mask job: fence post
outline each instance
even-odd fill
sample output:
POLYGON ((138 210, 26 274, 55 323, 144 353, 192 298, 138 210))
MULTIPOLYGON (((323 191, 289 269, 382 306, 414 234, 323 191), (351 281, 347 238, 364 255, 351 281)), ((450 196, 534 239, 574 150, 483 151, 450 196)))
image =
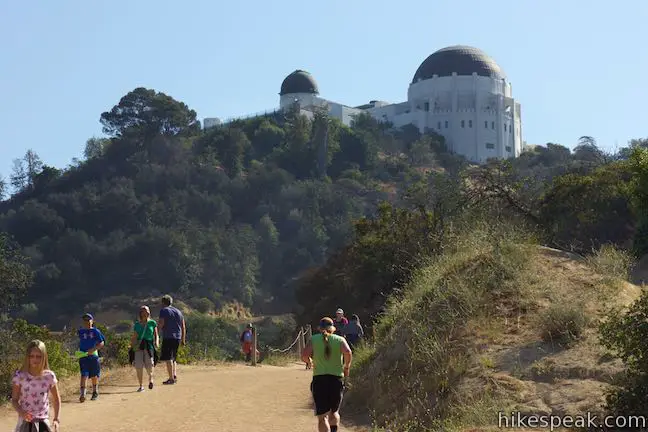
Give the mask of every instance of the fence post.
POLYGON ((252 366, 256 366, 257 360, 257 339, 256 326, 252 326, 252 341, 251 364, 252 366))
POLYGON ((306 332, 305 327, 302 327, 301 330, 300 338, 302 347, 302 349, 299 354, 301 358, 301 354, 303 350, 306 346, 306 332))
POLYGON ((312 339, 312 327, 309 323, 307 326, 307 339, 309 343, 312 339))
POLYGON ((303 330, 300 326, 299 332, 297 336, 297 344, 298 356, 301 356, 301 354, 303 350, 303 345, 302 336, 303 330))

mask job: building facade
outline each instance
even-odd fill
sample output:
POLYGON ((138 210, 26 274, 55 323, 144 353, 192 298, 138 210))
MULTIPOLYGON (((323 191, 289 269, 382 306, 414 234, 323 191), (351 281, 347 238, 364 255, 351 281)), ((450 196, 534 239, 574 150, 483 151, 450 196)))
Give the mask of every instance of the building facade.
MULTIPOLYGON (((298 103, 304 114, 311 116, 313 107, 325 108, 331 116, 349 125, 357 114, 366 112, 378 120, 391 122, 396 128, 412 123, 422 132, 432 130, 444 136, 448 150, 464 156, 470 161, 479 163, 491 158, 507 158, 519 156, 523 147, 522 135, 521 106, 512 96, 512 88, 504 73, 494 60, 477 48, 465 46, 451 46, 434 52, 421 63, 409 85, 406 102, 390 103, 374 100, 365 105, 352 107, 322 98, 315 80, 311 74, 302 70, 297 70, 288 75, 281 84, 279 109, 285 109, 298 103)), ((217 119, 209 118, 204 120, 205 128, 219 124, 217 119)))

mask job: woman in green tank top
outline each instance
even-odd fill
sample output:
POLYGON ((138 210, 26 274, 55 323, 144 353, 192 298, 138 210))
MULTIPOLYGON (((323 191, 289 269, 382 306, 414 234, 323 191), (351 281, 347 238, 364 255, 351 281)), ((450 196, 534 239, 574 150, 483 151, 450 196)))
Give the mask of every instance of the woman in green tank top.
POLYGON ((351 350, 345 338, 335 334, 336 329, 331 318, 326 317, 321 319, 319 326, 320 333, 313 335, 310 344, 303 350, 302 359, 305 363, 313 363, 313 379, 311 385, 311 390, 315 405, 315 414, 318 419, 318 431, 323 432, 337 432, 340 419, 339 410, 343 395, 344 384, 343 379, 348 379, 352 356, 351 350))
POLYGON ((131 339, 131 348, 134 352, 133 361, 136 371, 139 384, 138 392, 144 391, 143 382, 143 372, 144 368, 147 370, 149 379, 149 389, 153 389, 153 375, 155 350, 159 347, 159 335, 156 321, 152 320, 150 310, 148 306, 140 306, 139 318, 134 324, 131 339))

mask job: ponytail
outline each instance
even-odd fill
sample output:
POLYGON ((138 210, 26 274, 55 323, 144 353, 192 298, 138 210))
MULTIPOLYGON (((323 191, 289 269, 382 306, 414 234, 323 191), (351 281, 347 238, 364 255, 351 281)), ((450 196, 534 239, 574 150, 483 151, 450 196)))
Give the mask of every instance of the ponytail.
POLYGON ((328 331, 323 331, 322 333, 325 346, 325 358, 329 359, 331 353, 331 349, 329 343, 328 338, 330 334, 328 331))

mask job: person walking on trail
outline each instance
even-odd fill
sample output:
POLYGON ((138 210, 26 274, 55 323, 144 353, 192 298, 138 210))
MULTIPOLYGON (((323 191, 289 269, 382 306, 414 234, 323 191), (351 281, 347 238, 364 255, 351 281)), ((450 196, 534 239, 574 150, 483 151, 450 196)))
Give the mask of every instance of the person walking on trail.
POLYGON ((336 334, 343 337, 345 336, 345 332, 346 326, 347 326, 349 321, 348 320, 344 315, 344 313, 343 309, 339 308, 338 308, 336 312, 336 317, 334 323, 334 324, 336 328, 335 334, 336 334))
POLYGON ((166 362, 169 379, 162 384, 168 385, 177 383, 177 354, 180 345, 186 345, 186 325, 184 317, 180 310, 172 306, 173 300, 169 294, 162 297, 162 308, 159 314, 159 327, 162 333, 162 344, 160 357, 160 361, 166 362))
POLYGON ((12 379, 12 405, 19 417, 14 432, 30 431, 36 427, 41 431, 49 431, 51 426, 54 432, 59 430, 59 420, 61 400, 55 373, 49 369, 47 350, 45 344, 39 340, 33 340, 27 345, 21 368, 15 373, 12 379), (50 395, 51 394, 54 410, 54 417, 51 423, 49 419, 50 395))
POLYGON ((340 420, 339 410, 349 373, 352 360, 352 352, 346 340, 335 333, 334 321, 330 318, 324 316, 319 323, 319 334, 313 335, 310 344, 302 351, 302 361, 308 362, 313 358, 313 378, 311 384, 311 390, 315 406, 315 414, 318 420, 318 432, 337 432, 340 420))
POLYGON ((151 314, 148 306, 141 306, 139 312, 139 319, 134 323, 133 332, 131 339, 131 348, 134 353, 133 361, 136 371, 139 384, 138 392, 144 391, 143 382, 143 369, 146 368, 149 379, 148 389, 153 389, 153 371, 155 364, 155 351, 159 346, 159 337, 157 324, 154 320, 150 318, 151 314))
POLYGON ((253 325, 249 322, 244 330, 240 336, 241 348, 242 353, 245 355, 245 361, 250 363, 251 359, 252 347, 253 337, 252 333, 253 329, 253 325))
POLYGON ((91 400, 96 400, 98 397, 98 385, 101 369, 98 350, 105 346, 105 338, 101 331, 94 326, 94 317, 89 313, 82 315, 83 327, 78 330, 79 344, 79 351, 76 355, 79 357, 80 375, 80 396, 79 400, 82 404, 86 398, 86 387, 88 378, 90 378, 93 386, 93 390, 91 400))
POLYGON ((352 350, 356 348, 355 347, 364 336, 364 331, 359 319, 358 315, 354 314, 351 318, 350 322, 345 328, 345 336, 352 350))

